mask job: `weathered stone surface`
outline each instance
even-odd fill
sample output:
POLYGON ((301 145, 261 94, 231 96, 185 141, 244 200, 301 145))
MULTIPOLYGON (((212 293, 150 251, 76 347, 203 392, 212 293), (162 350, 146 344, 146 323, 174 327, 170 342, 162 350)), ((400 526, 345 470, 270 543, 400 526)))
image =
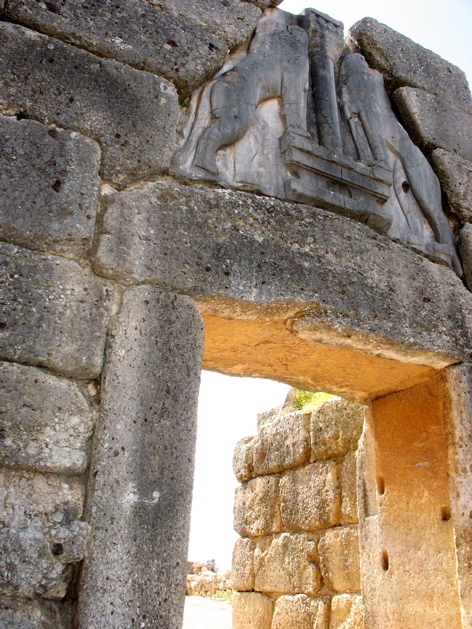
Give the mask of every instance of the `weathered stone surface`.
POLYGON ((186 0, 148 0, 149 3, 165 12, 178 17, 199 28, 211 33, 224 40, 229 47, 233 48, 245 42, 251 35, 261 14, 261 10, 247 2, 239 0, 186 0))
POLYGON ((234 529, 242 536, 260 536, 280 532, 282 528, 279 499, 279 478, 275 476, 264 476, 249 481, 236 490, 234 509, 234 529))
POLYGON ((77 258, 83 255, 92 244, 99 198, 100 182, 98 175, 100 152, 95 142, 76 133, 52 128, 30 120, 17 120, 13 117, 0 116, 0 238, 31 249, 59 253, 67 257, 77 258))
POLYGON ((71 604, 54 602, 42 599, 28 600, 0 596, 0 621, 2 629, 52 629, 71 629, 72 624, 71 604))
POLYGON ((24 116, 79 132, 94 138, 100 145, 102 152, 101 173, 104 178, 122 182, 144 177, 167 168, 172 155, 179 112, 176 91, 172 84, 147 72, 141 72, 118 62, 101 58, 57 40, 13 24, 1 23, 0 28, 0 65, 4 68, 0 90, 0 111, 24 116))
POLYGON ((312 535, 283 533, 271 539, 262 539, 255 552, 255 587, 257 591, 285 594, 300 594, 314 595, 318 592, 320 585, 320 571, 318 565, 317 538, 312 535))
POLYGON ((350 452, 345 457, 342 463, 340 476, 341 486, 341 524, 355 523, 359 522, 357 498, 357 452, 350 452))
POLYGON ((421 90, 408 87, 403 87, 394 92, 394 100, 399 110, 402 122, 412 138, 424 150, 429 151, 439 148, 455 153, 467 160, 472 161, 472 115, 465 112, 442 98, 421 90))
POLYGON ((95 414, 87 400, 73 382, 52 376, 38 369, 0 361, 0 461, 1 465, 62 474, 79 474, 85 471, 88 461, 88 446, 92 435, 95 418, 95 414))
POLYGON ((253 478, 254 458, 254 450, 253 446, 256 439, 255 437, 247 437, 239 440, 234 451, 233 462, 233 470, 236 477, 240 483, 244 483, 253 478))
POLYGON ((309 531, 335 525, 339 522, 341 498, 340 494, 338 465, 331 461, 312 464, 302 468, 285 473, 280 480, 280 506, 284 530, 292 531, 303 530, 309 531))
POLYGON ((432 152, 431 161, 432 165, 441 182, 443 190, 445 192, 452 211, 456 213, 462 223, 472 222, 472 162, 464 159, 458 155, 442 149, 437 149, 432 152))
POLYGON ((239 591, 250 591, 254 589, 254 581, 255 577, 254 566, 254 556, 255 544, 254 540, 243 538, 238 538, 235 543, 232 558, 231 585, 233 589, 239 591))
POLYGON ((254 475, 261 475, 275 473, 300 466, 308 461, 310 454, 310 435, 309 431, 310 413, 295 412, 277 418, 270 424, 260 430, 257 440, 253 447, 254 467, 254 475))
POLYGON ((271 629, 293 629, 295 626, 298 629, 329 629, 329 599, 323 598, 310 598, 302 594, 294 596, 282 596, 276 600, 274 615, 271 629))
POLYGON ((269 7, 275 7, 281 4, 282 0, 242 0, 247 2, 251 2, 262 9, 265 9, 269 7))
POLYGON ((311 453, 311 461, 335 458, 340 458, 349 452, 357 449, 357 445, 362 432, 366 407, 346 400, 337 398, 327 401, 312 413, 310 427, 312 452, 311 453))
POLYGON ((360 581, 359 537, 357 527, 343 527, 331 529, 327 531, 320 540, 319 545, 320 565, 323 578, 326 585, 331 589, 337 592, 355 592, 361 590, 360 581))
POLYGON ((271 629, 271 625, 273 613, 273 603, 271 599, 259 593, 253 592, 251 593, 234 593, 232 609, 232 625, 233 629, 271 629))
POLYGON ((333 597, 331 601, 331 610, 330 629, 364 629, 364 624, 363 601, 362 596, 349 594, 342 594, 333 597))
MULTIPOLYGON (((470 317, 470 295, 453 273, 376 234, 371 230, 349 219, 317 209, 243 193, 177 185, 173 182, 157 182, 137 190, 109 196, 94 268, 98 273, 130 283, 138 281, 160 284, 197 296, 202 302, 206 295, 212 295, 211 312, 218 313, 217 297, 222 298, 221 308, 229 311, 223 300, 229 298, 245 302, 251 318, 263 315, 265 308, 273 310, 273 304, 286 304, 284 312, 297 313, 289 328, 302 338, 345 347, 358 348, 378 356, 411 360, 443 366, 449 363, 438 359, 438 353, 457 356, 468 352, 469 341, 461 322, 470 317), (309 315, 303 315, 304 304, 312 306, 309 315)), ((353 375, 351 375, 343 373, 343 382, 353 375)), ((289 368, 284 364, 285 378, 289 368)))
POLYGON ((110 333, 102 392, 102 409, 95 436, 91 468, 88 518, 93 530, 91 559, 84 564, 79 603, 79 623, 81 627, 116 629, 127 627, 179 627, 183 612, 196 430, 196 416, 203 344, 203 325, 195 304, 187 297, 165 293, 147 285, 125 292, 121 313, 115 319, 110 333))
POLYGON ((222 64, 227 52, 227 44, 220 38, 193 26, 182 18, 185 14, 170 16, 140 0, 101 0, 97 2, 87 0, 79 4, 73 0, 62 0, 56 3, 38 2, 31 0, 13 0, 7 6, 6 15, 13 20, 79 47, 84 48, 102 57, 108 57, 170 80, 186 93, 190 93, 216 72, 222 64))
POLYGON ((87 276, 80 266, 73 262, 61 258, 34 253, 14 246, 0 243, 0 302, 2 306, 0 313, 0 358, 47 368, 68 376, 80 378, 95 378, 100 374, 108 319, 111 313, 111 291, 91 277, 87 276))
POLYGON ((472 103, 468 83, 464 72, 435 53, 421 46, 405 36, 372 18, 364 18, 355 24, 349 31, 349 41, 354 48, 363 54, 371 67, 381 72, 384 76, 389 92, 401 87, 408 86, 421 89, 451 101, 458 107, 472 114, 472 103))
POLYGON ((465 278, 468 286, 472 290, 472 224, 467 224, 461 229, 459 240, 459 248, 464 271, 465 278))

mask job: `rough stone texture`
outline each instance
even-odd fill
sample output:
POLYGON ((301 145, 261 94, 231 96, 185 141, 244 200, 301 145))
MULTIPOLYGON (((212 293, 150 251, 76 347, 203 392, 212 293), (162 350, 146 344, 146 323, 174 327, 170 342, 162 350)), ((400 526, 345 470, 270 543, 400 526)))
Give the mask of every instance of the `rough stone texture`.
POLYGON ((240 487, 236 491, 234 509, 234 529, 242 536, 260 536, 280 532, 282 528, 279 501, 279 478, 275 476, 265 476, 251 480, 240 487))
POLYGON ((461 229, 459 240, 459 248, 465 277, 468 287, 472 289, 472 224, 467 224, 461 229))
POLYGON ((6 15, 13 20, 79 47, 84 48, 102 57, 111 58, 170 80, 184 92, 190 93, 216 72, 222 64, 227 52, 227 44, 220 38, 193 26, 179 16, 170 16, 140 0, 86 0, 78 4, 75 0, 62 0, 52 3, 29 0, 12 0, 7 6, 6 15))
POLYGON ((355 523, 359 522, 357 498, 357 452, 350 452, 345 457, 341 466, 340 480, 341 482, 341 524, 355 523))
POLYGON ((0 238, 35 250, 59 253, 67 257, 77 258, 84 254, 92 243, 98 206, 100 183, 98 175, 100 153, 97 143, 76 133, 54 129, 32 121, 0 116, 0 238))
POLYGON ((326 585, 332 590, 339 592, 355 592, 361 590, 360 581, 359 537, 357 527, 343 527, 331 529, 327 531, 320 540, 319 545, 320 565, 323 578, 326 585))
POLYGON ((342 457, 347 453, 356 449, 362 431, 366 407, 340 398, 327 401, 312 413, 310 427, 312 451, 311 456, 311 461, 342 457))
POLYGON ((335 525, 339 522, 341 495, 340 497, 338 465, 331 461, 312 464, 302 468, 285 473, 280 480, 280 506, 284 530, 291 531, 304 530, 309 531, 335 525))
POLYGON ((151 4, 165 12, 183 19, 197 27, 213 34, 224 40, 229 47, 233 48, 245 42, 251 35, 261 14, 261 10, 247 2, 238 0, 146 0, 151 4))
POLYGON ((437 149, 432 152, 431 162, 434 169, 440 180, 452 211, 456 213, 462 223, 472 222, 472 162, 464 159, 458 155, 442 149, 437 149))
POLYGON ((309 431, 310 413, 296 412, 284 415, 276 419, 270 424, 260 430, 257 440, 253 447, 253 453, 254 461, 253 474, 257 476, 279 472, 302 465, 308 461, 310 454, 310 436, 309 431))
POLYGON ((179 112, 176 91, 172 84, 147 72, 141 72, 121 63, 100 58, 90 53, 16 25, 4 23, 0 25, 0 64, 4 69, 0 86, 0 111, 21 115, 82 133, 97 140, 102 150, 101 174, 104 178, 122 182, 145 177, 167 168, 172 155, 179 112))
POLYGON ((88 461, 88 447, 94 427, 95 414, 90 405, 75 383, 49 375, 41 370, 12 363, 0 362, 0 464, 5 466, 63 474, 80 474, 85 471, 88 461))
POLYGON ((255 552, 255 590, 265 592, 283 594, 297 594, 302 593, 313 596, 318 592, 320 585, 320 571, 318 565, 317 536, 302 534, 291 535, 286 532, 271 539, 262 539, 255 552))
POLYGON ((412 138, 423 150, 430 151, 439 148, 455 153, 467 160, 472 161, 472 115, 465 112, 442 98, 414 88, 404 87, 394 91, 394 100, 399 110, 402 122, 412 138))
POLYGON ((111 313, 110 291, 102 284, 87 275, 77 263, 60 258, 36 253, 0 242, 0 358, 47 368, 71 377, 84 378, 96 378, 101 370, 108 318, 111 313))
POLYGON ((355 24, 349 31, 349 40, 353 47, 364 55, 370 66, 383 73, 388 91, 393 91, 399 87, 408 86, 421 89, 451 101, 465 111, 472 113, 472 103, 468 83, 464 72, 435 53, 421 46, 405 36, 372 18, 364 18, 355 24))
POLYGON ((183 612, 196 430, 196 415, 203 343, 203 325, 195 304, 187 297, 164 293, 152 287, 140 286, 125 293, 122 311, 115 319, 110 333, 103 384, 101 417, 97 426, 91 467, 88 517, 93 529, 91 557, 84 565, 79 602, 79 626, 85 628, 122 629, 126 627, 180 627, 183 612))
POLYGON ((250 591, 254 589, 254 581, 255 577, 254 566, 254 557, 255 543, 253 540, 245 538, 238 538, 235 543, 232 559, 231 582, 233 589, 239 591, 250 591))
POLYGON ((273 613, 273 602, 267 597, 259 593, 251 592, 253 593, 234 593, 232 608, 232 629, 271 629, 271 625, 273 613))
POLYGON ((301 594, 294 596, 282 596, 276 600, 274 615, 271 629, 292 629, 295 627, 298 629, 329 629, 329 599, 323 598, 310 598, 305 595, 301 594))
POLYGON ((43 599, 27 600, 0 596, 0 626, 4 629, 71 629, 72 625, 71 605, 67 604, 53 602, 43 599))
POLYGON ((255 437, 247 437, 240 440, 236 445, 233 458, 233 470, 236 477, 240 483, 244 483, 248 481, 253 477, 254 457, 254 450, 253 445, 256 439, 255 437))
POLYGON ((3 527, 0 531, 0 593, 12 596, 33 597, 36 593, 47 598, 60 599, 65 595, 70 575, 66 564, 82 561, 87 552, 91 529, 86 523, 78 521, 82 514, 83 488, 78 482, 53 475, 0 469, 0 492, 1 502, 0 521, 3 527))
POLYGON ((250 2, 251 2, 262 9, 265 9, 269 7, 275 7, 281 4, 282 0, 245 0, 243 1, 250 2))
POLYGON ((347 594, 342 594, 333 597, 331 601, 331 608, 330 629, 364 629, 364 624, 363 601, 362 596, 347 594))
POLYGON ((309 316, 296 316, 291 329, 305 338, 351 347, 360 347, 375 354, 405 360, 406 355, 427 364, 432 360, 431 351, 457 356, 468 352, 469 343, 463 324, 470 315, 469 294, 453 273, 376 234, 370 229, 344 217, 305 206, 229 191, 177 185, 173 182, 156 182, 141 189, 109 196, 94 268, 98 273, 127 282, 140 281, 160 284, 198 296, 212 295, 212 306, 216 310, 215 296, 246 301, 260 309, 274 303, 297 303, 298 312, 309 302, 313 307, 309 316))

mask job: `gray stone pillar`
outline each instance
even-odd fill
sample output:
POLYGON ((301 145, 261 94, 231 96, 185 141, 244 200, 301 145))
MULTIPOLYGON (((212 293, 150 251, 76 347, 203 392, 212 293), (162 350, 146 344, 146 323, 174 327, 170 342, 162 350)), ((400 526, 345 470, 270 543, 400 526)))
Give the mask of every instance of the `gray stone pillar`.
POLYGON ((196 431, 196 413, 203 345, 203 324, 195 304, 190 298, 166 293, 148 285, 126 291, 121 313, 114 322, 107 345, 101 416, 95 437, 87 512, 93 531, 93 543, 89 560, 85 563, 81 582, 78 617, 80 629, 180 629, 182 621, 196 431))

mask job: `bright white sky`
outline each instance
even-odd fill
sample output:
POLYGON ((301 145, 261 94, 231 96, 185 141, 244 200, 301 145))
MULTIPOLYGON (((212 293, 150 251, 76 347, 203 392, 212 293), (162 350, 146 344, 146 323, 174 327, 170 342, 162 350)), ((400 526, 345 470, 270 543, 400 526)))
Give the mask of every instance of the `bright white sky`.
MULTIPOLYGON (((282 404, 289 386, 264 380, 233 378, 203 371, 200 396, 196 470, 189 557, 191 561, 202 561, 215 558, 220 569, 230 569, 233 544, 237 536, 232 529, 232 516, 234 493, 237 483, 232 472, 232 457, 235 444, 240 438, 256 434, 256 414, 282 404)), ((472 0, 319 0, 310 5, 309 0, 285 0, 279 7, 293 13, 300 13, 304 8, 311 6, 343 22, 346 30, 362 17, 373 17, 439 54, 465 71, 472 85, 472 0)))

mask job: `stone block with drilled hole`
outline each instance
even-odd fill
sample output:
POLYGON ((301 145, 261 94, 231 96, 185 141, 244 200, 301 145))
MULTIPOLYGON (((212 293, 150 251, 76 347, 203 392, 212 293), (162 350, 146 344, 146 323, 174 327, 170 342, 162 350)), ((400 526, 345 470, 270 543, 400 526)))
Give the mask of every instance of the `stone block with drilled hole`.
POLYGON ((102 151, 100 172, 103 178, 121 182, 144 178, 167 168, 174 150, 175 131, 179 116, 177 93, 173 85, 166 80, 115 61, 99 57, 50 37, 13 24, 0 23, 0 66, 4 68, 0 85, 0 112, 18 115, 79 132, 96 140, 102 151))
POLYGON ((75 0, 53 0, 49 2, 37 2, 33 0, 10 0, 6 8, 6 16, 13 21, 94 53, 101 57, 110 58, 170 80, 183 92, 189 94, 217 72, 222 64, 227 52, 227 43, 217 36, 194 26, 184 19, 185 15, 170 15, 141 0, 84 0, 78 4, 75 0))
POLYGON ((295 596, 290 596, 284 595, 276 600, 273 621, 271 629, 292 629, 295 627, 298 629, 329 629, 330 607, 329 602, 329 598, 311 598, 303 594, 299 594, 295 596))
POLYGON ((259 593, 252 592, 246 593, 234 593, 232 608, 232 629, 271 629, 271 625, 273 613, 273 603, 270 598, 259 593))
POLYGON ((254 468, 254 443, 257 438, 255 437, 247 437, 238 441, 237 445, 236 445, 233 457, 233 470, 236 477, 240 483, 244 483, 250 480, 254 476, 253 472, 254 468))
POLYGON ((30 120, 20 120, 0 115, 0 239, 35 250, 57 253, 66 257, 77 258, 82 257, 92 244, 99 201, 100 181, 98 175, 100 152, 97 143, 77 133, 53 128, 30 120))
POLYGON ((293 595, 301 593, 313 596, 319 591, 321 577, 318 563, 319 559, 317 548, 318 538, 315 534, 300 533, 296 534, 281 533, 281 535, 258 539, 254 557, 255 575, 255 590, 270 593, 289 594, 293 595))
POLYGON ((254 476, 276 473, 302 465, 307 462, 310 456, 310 414, 299 411, 279 417, 261 429, 253 448, 254 476))
POLYGON ((101 372, 106 331, 112 304, 112 291, 89 275, 77 264, 64 258, 39 254, 0 242, 0 359, 8 360, 46 368, 67 376, 79 378, 96 378, 101 372))
POLYGON ((234 529, 243 537, 255 537, 275 533, 279 533, 282 529, 282 523, 280 514, 279 491, 279 478, 275 476, 265 476, 251 480, 239 487, 236 491, 234 509, 234 529))
POLYGON ((339 592, 357 592, 361 590, 360 581, 360 561, 358 527, 342 527, 329 530, 320 538, 318 549, 319 551, 321 572, 325 583, 330 589, 339 592))
POLYGON ((256 545, 254 540, 246 538, 238 538, 235 543, 232 558, 231 582, 233 590, 242 591, 250 591, 254 589, 254 581, 255 577, 254 568, 254 553, 256 545))
POLYGON ((345 594, 333 596, 331 603, 331 620, 330 629, 364 629, 364 622, 363 599, 361 595, 345 594))
POLYGON ((364 18, 355 24, 349 31, 348 40, 353 48, 364 55, 370 66, 383 74, 388 91, 393 91, 401 87, 408 86, 421 89, 453 102, 458 107, 472 114, 472 101, 466 76, 464 72, 435 53, 424 48, 407 37, 372 18, 364 18))
POLYGON ((467 160, 472 161, 472 115, 467 113, 440 97, 418 89, 403 87, 394 92, 394 100, 400 114, 401 121, 412 138, 425 152, 440 148, 456 154, 467 160))
POLYGON ((337 398, 329 400, 313 411, 310 424, 311 442, 312 451, 311 456, 311 461, 335 458, 341 458, 349 452, 357 449, 357 445, 362 432, 365 412, 365 407, 359 404, 342 399, 337 398))
POLYGON ((357 489, 357 452, 350 452, 345 456, 341 466, 340 478, 341 488, 341 524, 358 523, 359 519, 358 514, 357 489))
POLYGON ((82 474, 88 465, 89 447, 95 421, 95 414, 89 402, 74 382, 53 376, 41 370, 7 362, 0 362, 0 464, 4 466, 62 474, 82 474))
POLYGON ((299 469, 286 472, 280 479, 280 506, 283 525, 283 529, 289 531, 296 531, 300 530, 311 531, 335 525, 339 522, 341 497, 339 483, 339 467, 334 461, 325 461, 311 464, 299 469))
POLYGON ((439 178, 443 189, 445 193, 451 209, 458 217, 462 223, 472 222, 472 162, 464 159, 458 155, 442 149, 437 149, 433 151, 431 158, 431 163, 439 178))
POLYGON ((72 625, 72 607, 71 602, 55 602, 39 598, 32 600, 28 600, 10 597, 0 596, 0 626, 4 629, 52 629, 71 629, 72 625))

